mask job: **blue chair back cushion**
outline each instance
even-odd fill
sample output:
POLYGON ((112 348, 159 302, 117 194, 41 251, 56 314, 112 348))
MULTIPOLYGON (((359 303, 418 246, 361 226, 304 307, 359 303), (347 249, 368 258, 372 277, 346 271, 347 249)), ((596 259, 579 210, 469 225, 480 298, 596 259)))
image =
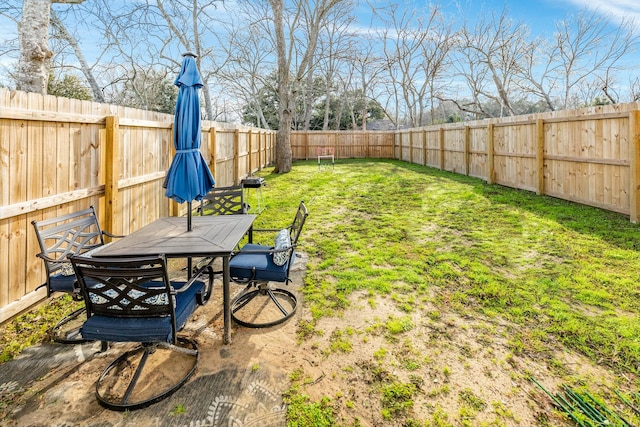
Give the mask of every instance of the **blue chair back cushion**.
MULTIPOLYGON (((286 282, 287 278, 288 262, 281 266, 274 264, 272 255, 267 252, 272 248, 269 246, 254 244, 246 244, 239 253, 232 257, 229 263, 230 273, 230 277, 241 279, 253 279, 259 281, 267 281, 286 282), (254 251, 255 250, 265 251, 265 253, 245 253, 246 250, 254 251), (254 266, 255 268, 255 277, 252 276, 254 266)), ((293 253, 290 259, 295 260, 295 253, 293 253)))
MULTIPOLYGON (((83 325, 81 329, 83 338, 90 340, 96 340, 114 342, 173 342, 171 322, 170 316, 158 317, 116 317, 100 315, 92 315, 83 325)), ((181 330, 197 307, 196 293, 204 290, 204 283, 196 280, 186 291, 176 294, 175 302, 176 330, 181 330)), ((177 289, 181 288, 187 282, 172 282, 172 286, 177 289)))

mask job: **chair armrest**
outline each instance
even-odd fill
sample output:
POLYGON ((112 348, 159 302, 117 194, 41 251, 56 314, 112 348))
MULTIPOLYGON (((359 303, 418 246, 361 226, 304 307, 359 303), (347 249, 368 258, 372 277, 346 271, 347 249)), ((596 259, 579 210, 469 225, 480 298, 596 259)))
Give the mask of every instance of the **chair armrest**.
POLYGON ((124 235, 116 235, 111 233, 107 231, 102 230, 102 234, 111 238, 122 238, 126 236, 124 235))
POLYGON ((253 231, 264 232, 276 232, 282 230, 283 228, 287 228, 289 227, 284 227, 282 228, 278 228, 260 229, 253 228, 253 231))
POLYGON ((285 252, 294 249, 298 245, 292 245, 278 249, 276 249, 272 246, 267 250, 259 250, 255 249, 251 250, 249 249, 239 251, 241 252, 236 252, 235 255, 237 255, 241 253, 246 254, 271 254, 285 252))
POLYGON ((71 262, 65 259, 55 259, 48 256, 42 253, 39 253, 35 255, 42 259, 46 262, 54 263, 58 263, 62 264, 66 263, 70 263, 71 262))
POLYGON ((198 269, 192 277, 185 285, 180 288, 175 290, 176 293, 180 293, 186 291, 194 283, 199 280, 204 273, 208 273, 208 280, 205 286, 204 292, 200 292, 196 295, 197 301, 199 305, 203 305, 207 303, 210 297, 213 284, 214 277, 214 273, 212 265, 213 261, 213 257, 211 262, 205 265, 198 269))
POLYGON ((290 224, 289 226, 278 228, 255 228, 251 227, 248 233, 249 237, 249 243, 254 243, 253 240, 253 233, 256 232, 265 232, 276 233, 283 229, 289 229, 291 228, 290 224))

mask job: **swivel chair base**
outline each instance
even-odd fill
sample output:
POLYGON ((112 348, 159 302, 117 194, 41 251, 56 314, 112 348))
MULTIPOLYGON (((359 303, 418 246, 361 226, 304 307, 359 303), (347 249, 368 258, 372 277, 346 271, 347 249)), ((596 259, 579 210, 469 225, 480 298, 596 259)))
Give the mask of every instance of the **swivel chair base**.
POLYGON ((295 295, 287 290, 279 288, 269 288, 267 283, 250 284, 246 290, 236 298, 234 300, 231 305, 231 316, 236 323, 242 326, 256 328, 264 328, 274 326, 284 322, 293 316, 297 308, 297 299, 295 295), (257 289, 250 290, 254 284, 257 289))
POLYGON ((183 345, 177 346, 165 343, 144 344, 121 355, 108 366, 100 376, 96 384, 96 397, 100 404, 105 408, 118 411, 133 410, 143 408, 167 398, 185 384, 191 376, 195 373, 199 358, 196 342, 184 338, 178 337, 177 341, 183 345))
POLYGON ((86 319, 86 308, 82 307, 74 311, 59 321, 53 328, 50 333, 52 341, 62 344, 79 344, 91 341, 83 338, 80 331, 80 328, 86 319))

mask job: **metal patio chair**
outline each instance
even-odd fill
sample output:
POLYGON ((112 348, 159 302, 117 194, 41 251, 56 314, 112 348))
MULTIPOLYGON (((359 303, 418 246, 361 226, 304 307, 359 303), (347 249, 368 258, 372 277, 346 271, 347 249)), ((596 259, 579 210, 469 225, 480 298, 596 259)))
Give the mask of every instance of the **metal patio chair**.
MULTIPOLYGON (((105 245, 104 236, 108 236, 113 238, 120 237, 102 230, 99 224, 94 207, 89 208, 50 219, 39 221, 32 221, 41 251, 37 256, 43 260, 46 273, 46 281, 35 289, 46 287, 48 297, 57 292, 62 292, 70 294, 74 300, 81 301, 82 299, 73 269, 68 259, 69 254, 83 254, 88 257, 94 251, 105 245)), ((81 316, 84 312, 84 307, 67 315, 56 324, 52 330, 52 339, 56 342, 66 344, 82 343, 87 341, 80 334, 78 329, 82 321, 81 316)))
MULTIPOLYGON (((236 215, 247 214, 250 208, 244 199, 244 189, 242 185, 237 186, 217 187, 209 191, 203 198, 198 209, 201 216, 216 215, 236 215)), ((212 262, 213 258, 205 258, 197 262, 196 269, 212 262)), ((252 228, 248 233, 248 238, 251 243, 252 237, 252 228)), ((217 270, 215 274, 221 274, 222 270, 217 270)))
POLYGON ((213 282, 213 275, 209 266, 202 269, 188 281, 169 280, 165 256, 132 258, 86 258, 78 255, 69 257, 75 272, 86 304, 87 318, 80 330, 85 338, 110 343, 117 342, 140 343, 136 348, 124 352, 106 367, 96 382, 95 393, 100 404, 108 409, 121 411, 142 408, 166 398, 184 385, 196 370, 199 357, 196 342, 178 335, 197 307, 207 302, 213 282), (204 272, 208 272, 208 282, 199 279, 204 272))
POLYGON ((199 210, 201 215, 216 215, 239 214, 244 214, 248 213, 249 206, 244 202, 244 194, 242 186, 231 186, 227 187, 218 187, 211 190, 201 199, 199 210))
POLYGON ((291 224, 283 229, 254 229, 254 233, 267 232, 277 232, 274 244, 263 245, 250 242, 244 245, 239 252, 232 257, 229 264, 231 278, 234 282, 246 285, 245 290, 232 301, 231 308, 232 316, 235 322, 245 327, 267 327, 279 324, 287 320, 295 313, 297 306, 297 298, 293 293, 285 289, 270 285, 274 283, 281 283, 288 284, 291 269, 296 257, 295 249, 301 232, 309 212, 304 203, 300 202, 295 216, 291 224))

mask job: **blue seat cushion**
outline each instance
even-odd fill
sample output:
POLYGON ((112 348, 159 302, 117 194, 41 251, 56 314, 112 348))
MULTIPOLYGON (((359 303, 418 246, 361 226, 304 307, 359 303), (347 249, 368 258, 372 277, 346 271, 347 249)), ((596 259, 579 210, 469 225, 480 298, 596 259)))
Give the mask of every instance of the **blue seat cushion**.
MULTIPOLYGON (((274 264, 272 255, 268 252, 273 248, 269 246, 254 244, 245 244, 239 253, 232 257, 229 263, 230 271, 230 277, 238 279, 254 279, 258 281, 268 281, 285 282, 287 278, 287 274, 288 262, 281 266, 274 264), (265 251, 261 253, 248 253, 245 251, 257 251, 255 250, 265 251), (253 277, 253 270, 255 267, 255 277, 253 277)), ((295 260, 295 253, 291 256, 291 260, 295 260)))
MULTIPOLYGON (((115 317, 100 315, 93 315, 83 323, 81 332, 84 339, 101 341, 118 342, 173 342, 170 316, 153 318, 135 317, 115 317)), ((198 305, 196 295, 199 291, 203 291, 205 284, 200 281, 195 281, 187 290, 176 294, 175 303, 176 325, 178 332, 182 329, 198 305)), ((182 288, 186 282, 172 282, 172 286, 176 289, 182 288)))
POLYGON ((72 293, 74 290, 74 284, 76 280, 76 276, 74 275, 56 274, 49 277, 49 282, 48 286, 51 293, 57 292, 61 292, 72 293))

